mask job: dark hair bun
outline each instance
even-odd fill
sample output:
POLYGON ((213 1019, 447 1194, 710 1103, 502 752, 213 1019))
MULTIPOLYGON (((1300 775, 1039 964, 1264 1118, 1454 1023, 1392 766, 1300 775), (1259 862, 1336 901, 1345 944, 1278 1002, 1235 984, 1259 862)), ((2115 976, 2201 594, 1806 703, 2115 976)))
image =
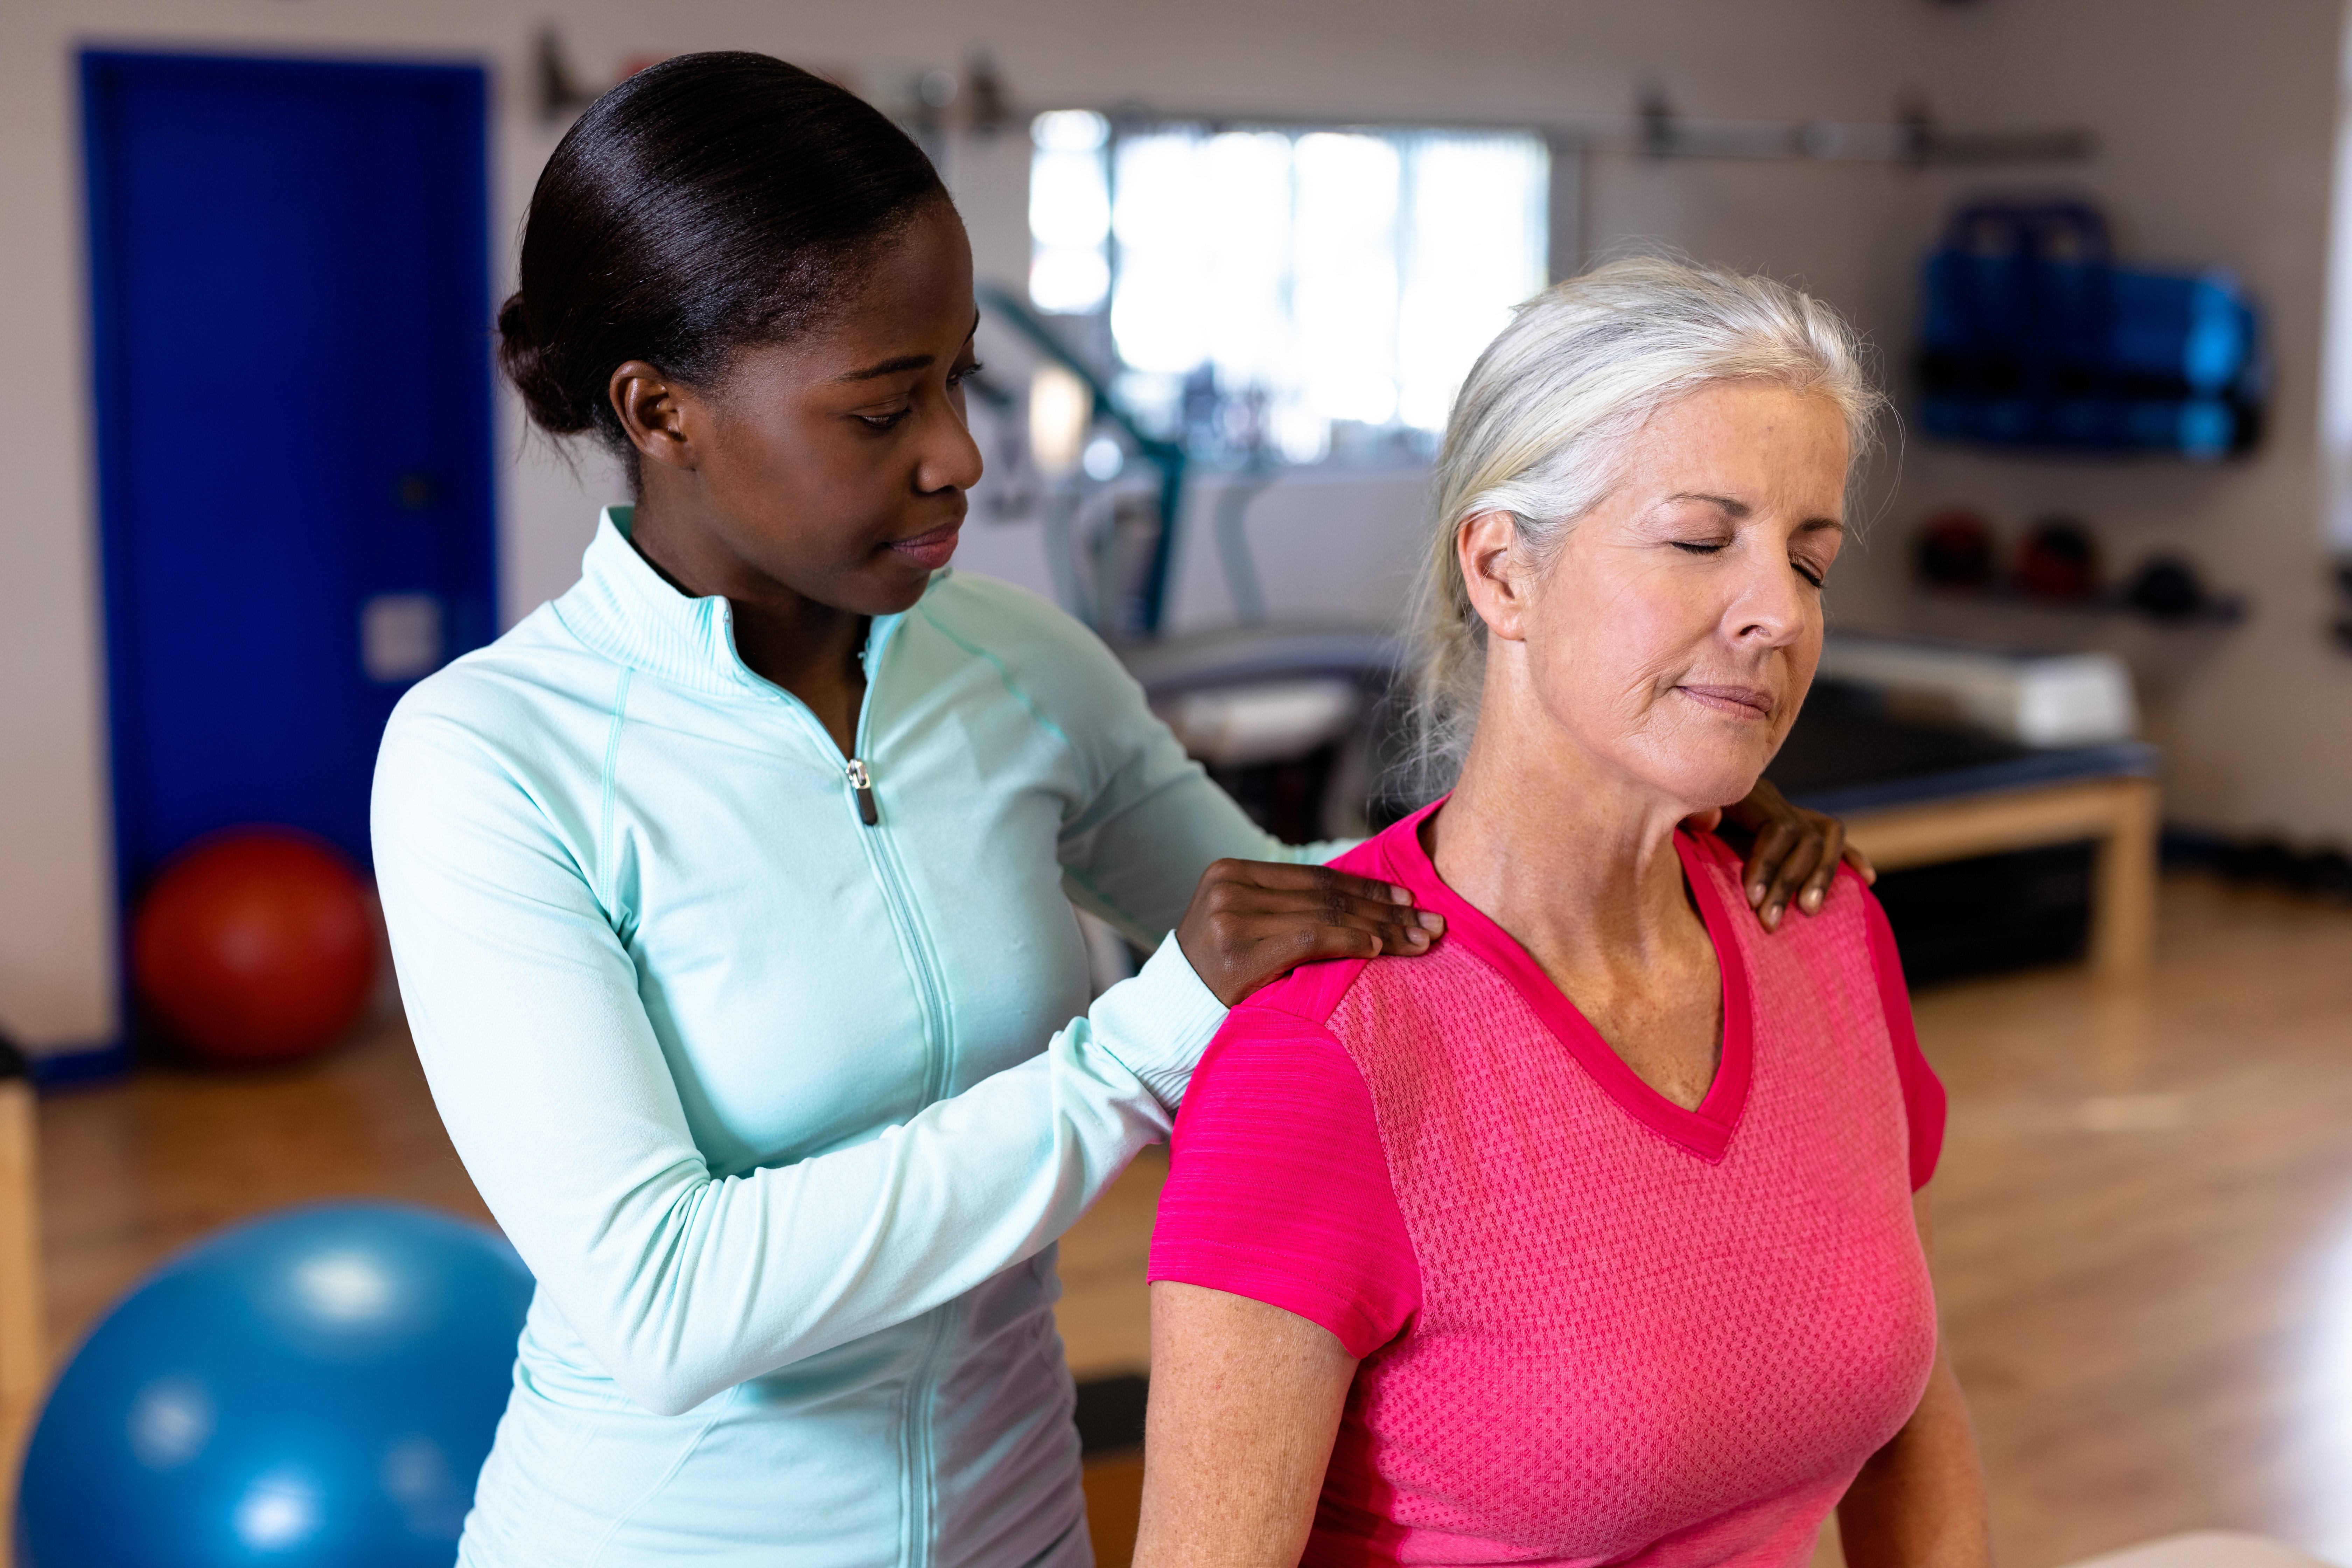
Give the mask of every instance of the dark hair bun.
POLYGON ((499 365, 522 397, 531 421, 551 435, 568 436, 584 432, 593 427, 593 413, 570 395, 530 328, 528 310, 520 290, 507 300, 498 315, 499 365))
POLYGON ((593 430, 620 455, 634 459, 606 391, 614 369, 639 358, 689 384, 719 379, 740 350, 796 337, 836 309, 855 288, 858 262, 947 193, 929 160, 904 132, 856 95, 807 71, 761 54, 726 52, 680 56, 637 73, 599 98, 562 138, 538 181, 525 222, 519 289, 499 311, 499 363, 539 426, 558 437, 593 430))

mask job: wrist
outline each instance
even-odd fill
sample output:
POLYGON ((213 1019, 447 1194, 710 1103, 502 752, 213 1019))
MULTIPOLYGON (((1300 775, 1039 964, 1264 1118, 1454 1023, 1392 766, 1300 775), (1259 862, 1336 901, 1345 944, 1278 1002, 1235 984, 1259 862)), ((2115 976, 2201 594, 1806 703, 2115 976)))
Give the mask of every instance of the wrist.
POLYGON ((1097 1037, 1171 1110, 1180 1104, 1192 1071, 1227 1015, 1227 1006, 1201 977, 1175 935, 1169 936, 1134 977, 1107 990, 1090 1010, 1097 1037))

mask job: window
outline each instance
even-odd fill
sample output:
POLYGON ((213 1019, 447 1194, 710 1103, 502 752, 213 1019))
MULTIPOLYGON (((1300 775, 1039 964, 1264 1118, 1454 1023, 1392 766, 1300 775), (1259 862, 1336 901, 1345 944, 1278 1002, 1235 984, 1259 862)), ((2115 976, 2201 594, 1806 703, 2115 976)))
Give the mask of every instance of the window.
POLYGON ((1456 386, 1512 309, 1547 282, 1549 173, 1547 147, 1537 136, 1426 130, 1212 129, 1185 123, 1126 130, 1086 110, 1042 114, 1033 124, 1031 300, 1042 312, 1096 319, 1118 367, 1116 392, 1140 424, 1215 461, 1313 463, 1330 456, 1423 458, 1433 451, 1456 386))

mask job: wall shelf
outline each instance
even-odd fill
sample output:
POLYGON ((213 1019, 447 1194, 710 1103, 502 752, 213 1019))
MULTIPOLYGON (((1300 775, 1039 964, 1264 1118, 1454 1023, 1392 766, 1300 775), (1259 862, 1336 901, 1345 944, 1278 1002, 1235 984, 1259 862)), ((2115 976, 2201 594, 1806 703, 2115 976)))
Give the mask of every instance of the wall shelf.
POLYGON ((2131 670, 2143 697, 2160 697, 2210 662, 2227 638, 2251 616, 2252 606, 2242 595, 2218 595, 2208 609, 2179 619, 2160 621, 2111 595, 2076 604, 2030 598, 2011 591, 1945 591, 1913 585, 1902 596, 1891 630, 2046 654, 2105 651, 2121 658, 2131 670))

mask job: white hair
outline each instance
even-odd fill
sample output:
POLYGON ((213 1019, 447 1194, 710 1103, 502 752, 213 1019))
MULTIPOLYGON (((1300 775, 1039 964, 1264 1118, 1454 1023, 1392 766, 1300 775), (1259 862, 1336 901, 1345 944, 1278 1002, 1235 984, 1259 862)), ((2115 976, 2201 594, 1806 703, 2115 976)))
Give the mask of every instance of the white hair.
POLYGON ((1658 256, 1615 260, 1553 286, 1524 304, 1475 363, 1454 404, 1435 478, 1434 528, 1413 608, 1412 770, 1423 799, 1451 786, 1475 729, 1485 671, 1486 627, 1472 605, 1455 552, 1459 526, 1468 517, 1498 510, 1512 515, 1517 542, 1538 570, 1549 564, 1571 526, 1602 501, 1618 481, 1631 437, 1653 411, 1710 383, 1758 380, 1830 397, 1847 420, 1854 475, 1871 447, 1884 402, 1858 333, 1826 303, 1779 281, 1658 256))

